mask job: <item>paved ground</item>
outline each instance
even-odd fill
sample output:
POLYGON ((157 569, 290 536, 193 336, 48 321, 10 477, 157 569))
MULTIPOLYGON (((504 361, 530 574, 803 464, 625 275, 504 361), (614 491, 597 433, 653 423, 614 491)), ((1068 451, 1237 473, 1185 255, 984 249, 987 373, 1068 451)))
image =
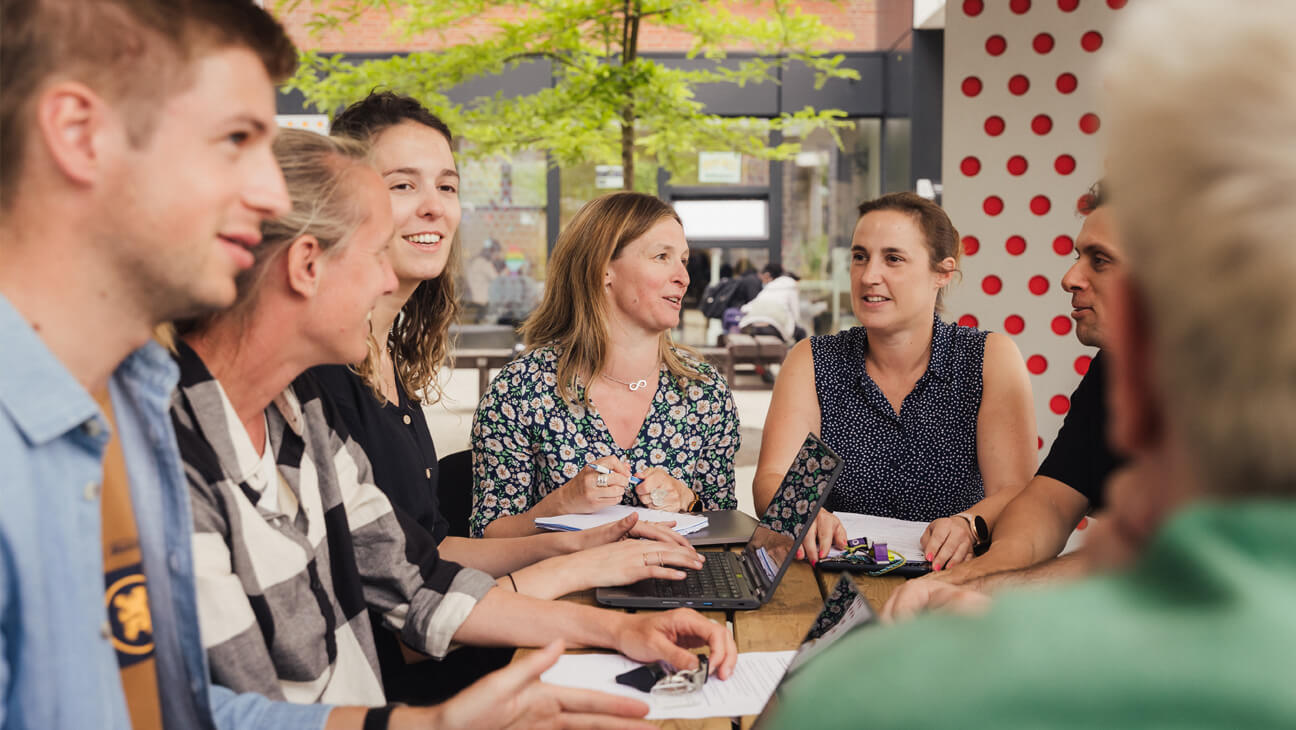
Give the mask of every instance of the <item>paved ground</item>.
MULTIPOLYGON (((442 456, 469 448, 471 424, 479 395, 477 391, 477 371, 473 369, 460 369, 447 372, 443 387, 446 397, 442 402, 425 407, 428 423, 438 454, 442 456)), ((741 424, 742 446, 736 462, 740 510, 753 514, 751 487, 763 427, 771 393, 768 389, 738 389, 734 394, 741 424)), ((739 375, 740 386, 756 386, 759 382, 752 376, 739 375)))

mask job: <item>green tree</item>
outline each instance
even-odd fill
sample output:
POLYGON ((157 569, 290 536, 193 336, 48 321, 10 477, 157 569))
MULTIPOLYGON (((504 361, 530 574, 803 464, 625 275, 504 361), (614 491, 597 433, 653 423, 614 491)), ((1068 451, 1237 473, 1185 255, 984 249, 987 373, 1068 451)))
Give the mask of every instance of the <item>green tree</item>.
POLYGON ((814 70, 817 86, 829 78, 859 78, 853 70, 840 68, 841 56, 821 52, 844 35, 787 0, 742 3, 765 9, 764 16, 752 18, 734 11, 740 2, 707 2, 703 0, 312 0, 281 0, 281 7, 313 2, 312 30, 345 30, 348 22, 369 11, 390 12, 393 35, 406 38, 441 38, 443 49, 357 63, 304 50, 300 70, 291 83, 315 108, 330 114, 379 86, 414 96, 439 115, 469 144, 468 155, 506 154, 521 149, 546 149, 558 165, 621 162, 625 188, 635 189, 635 159, 649 159, 675 173, 705 149, 731 150, 765 159, 789 159, 800 149, 797 143, 771 144, 771 133, 789 128, 801 136, 818 127, 835 128, 844 112, 807 108, 772 119, 722 117, 706 113, 694 93, 699 84, 775 82, 780 63, 799 62, 814 70), (510 99, 498 94, 462 105, 453 103, 444 93, 459 83, 541 58, 553 62, 553 86, 510 99), (686 34, 692 39, 689 58, 725 59, 727 47, 741 46, 757 54, 733 64, 705 64, 705 69, 676 69, 639 54, 641 27, 648 24, 686 34), (495 32, 484 37, 445 40, 465 19, 493 17, 495 32))

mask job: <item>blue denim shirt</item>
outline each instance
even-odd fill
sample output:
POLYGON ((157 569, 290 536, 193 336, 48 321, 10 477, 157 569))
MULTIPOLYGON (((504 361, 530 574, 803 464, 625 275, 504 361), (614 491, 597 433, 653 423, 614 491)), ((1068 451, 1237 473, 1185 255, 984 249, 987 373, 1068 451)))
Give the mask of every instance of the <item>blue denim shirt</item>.
MULTIPOLYGON (((130 728, 117 661, 106 624, 100 494, 103 450, 109 438, 107 423, 92 397, 55 357, 4 296, 0 294, 0 728, 130 728)), ((198 624, 191 551, 192 519, 174 432, 167 409, 179 373, 164 349, 151 343, 131 354, 115 371, 109 384, 122 448, 127 464, 143 562, 148 584, 161 706, 166 726, 173 728, 212 728, 214 723, 221 728, 321 728, 331 707, 273 703, 258 695, 238 695, 210 684, 198 624)))

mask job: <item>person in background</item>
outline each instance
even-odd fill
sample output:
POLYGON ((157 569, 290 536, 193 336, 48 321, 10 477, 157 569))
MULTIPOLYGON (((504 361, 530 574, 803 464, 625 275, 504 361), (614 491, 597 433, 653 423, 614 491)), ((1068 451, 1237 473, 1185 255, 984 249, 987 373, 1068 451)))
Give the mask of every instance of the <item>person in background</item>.
POLYGON ((738 327, 744 334, 777 336, 789 344, 805 337, 805 330, 799 324, 800 313, 799 292, 796 275, 785 271, 779 263, 769 263, 762 269, 760 276, 763 286, 755 298, 740 307, 743 315, 738 327))
POLYGON ((292 74, 297 54, 280 25, 248 0, 0 0, 0 362, 0 727, 46 729, 151 727, 188 728, 237 727, 264 699, 211 692, 198 629, 191 559, 191 517, 167 406, 178 375, 166 352, 150 339, 153 328, 168 319, 229 306, 235 296, 235 274, 249 263, 261 221, 288 209, 284 183, 269 146, 275 130, 274 83, 292 74))
POLYGON ((891 595, 881 613, 884 618, 902 618, 926 608, 950 605, 981 606, 986 600, 984 592, 1019 583, 1079 576, 1091 569, 1087 551, 1077 551, 1054 560, 1085 513, 1105 508, 1103 488, 1109 476, 1124 462, 1108 445, 1106 391, 1107 350, 1117 311, 1115 298, 1125 259, 1104 183, 1097 183, 1080 199, 1079 212, 1086 217, 1075 242, 1077 261, 1062 278, 1062 288, 1071 294, 1077 339, 1083 344, 1101 348, 1070 400, 1071 406, 1046 458, 1025 488, 1005 507, 993 531, 991 544, 986 554, 948 570, 907 582, 891 595))
MULTIPOLYGON (((676 578, 684 576, 669 565, 697 565, 698 556, 684 538, 665 528, 633 519, 591 530, 506 539, 470 539, 453 536, 437 495, 443 477, 421 404, 440 400, 439 379, 455 305, 452 280, 445 279, 453 265, 460 217, 459 182, 450 129, 413 98, 388 91, 376 91, 341 111, 332 124, 333 135, 361 140, 370 145, 372 162, 382 173, 396 227, 387 252, 398 282, 395 290, 380 297, 370 320, 378 342, 357 366, 321 365, 310 371, 373 467, 375 485, 435 542, 442 558, 504 578, 526 594, 547 599, 596 586, 625 584, 647 577, 676 578), (647 540, 625 540, 621 537, 654 538, 647 540)), ((423 661, 399 645, 396 635, 380 628, 375 633, 375 645, 388 700, 421 704, 447 697, 512 657, 511 649, 464 647, 450 654, 445 661, 423 661)), ((371 624, 381 626, 381 615, 370 613, 371 624)), ((471 482, 445 488, 471 490, 471 482)))
MULTIPOLYGON (((202 633, 214 682, 228 688, 294 704, 303 718, 327 716, 330 727, 369 727, 433 721, 454 707, 423 709, 386 705, 366 607, 373 610, 413 648, 439 658, 453 643, 542 646, 557 637, 578 645, 607 647, 648 660, 697 661, 683 647, 708 645, 726 677, 735 659, 733 641, 726 631, 691 611, 635 616, 519 595, 509 582, 440 559, 425 532, 405 527, 405 518, 372 483, 370 464, 306 369, 319 363, 359 361, 368 349, 370 314, 377 299, 398 285, 387 256, 395 222, 382 177, 368 164, 363 144, 298 130, 283 130, 274 144, 292 202, 292 211, 263 224, 253 266, 239 278, 238 297, 229 311, 179 323, 176 353, 182 379, 171 410, 194 506, 194 560, 202 633)), ((620 715, 643 715, 646 705, 602 699, 620 715)), ((485 707, 470 727, 495 724, 498 709, 485 707)))
POLYGON ((539 297, 538 287, 530 275, 530 266, 524 254, 516 248, 509 250, 504 257, 504 271, 490 283, 488 293, 487 320, 516 327, 520 325, 535 308, 539 297))
POLYGON ((678 325, 687 276, 688 247, 679 218, 667 204, 652 196, 625 192, 606 195, 586 204, 559 237, 550 262, 549 279, 541 305, 522 328, 528 351, 497 374, 479 403, 473 426, 474 499, 471 526, 474 535, 509 536, 535 534, 535 517, 592 512, 614 504, 637 504, 668 511, 735 508, 734 459, 740 440, 736 410, 726 382, 711 365, 671 341, 670 331, 678 325))
POLYGON ((1285 0, 1255 0, 1244 11, 1212 0, 1146 1, 1124 10, 1105 62, 1107 161, 1116 222, 1128 258, 1107 336, 1109 437, 1130 462, 1107 482, 1108 511, 1086 543, 1105 573, 1064 587, 1001 595, 981 617, 928 615, 894 628, 858 631, 827 649, 789 680, 770 728, 944 727, 1296 727, 1296 701, 1290 689, 1296 622, 1289 607, 1296 603, 1296 419, 1296 288, 1296 253, 1291 234, 1296 224, 1296 74, 1296 7, 1285 0), (891 683, 884 702, 858 691, 860 663, 883 659, 890 674, 923 680, 891 683))
POLYGON ((491 284, 502 272, 504 268, 504 261, 500 245, 494 239, 486 238, 479 253, 473 257, 468 265, 465 278, 467 285, 466 300, 485 308, 489 300, 488 292, 491 284))
POLYGON ((845 548, 847 534, 832 509, 930 523, 922 536, 923 556, 904 556, 908 560, 928 559, 936 571, 969 558, 979 537, 974 527, 978 519, 993 524, 1003 507, 1026 484, 1034 466, 1037 440, 1029 377, 1017 347, 1008 337, 940 321, 941 294, 957 270, 960 238, 943 209, 912 193, 894 193, 862 204, 851 247, 851 289, 853 310, 862 325, 838 334, 813 337, 793 347, 779 373, 766 422, 753 490, 758 510, 768 504, 807 431, 818 435, 843 458, 844 467, 833 491, 804 542, 804 556, 814 563, 832 547, 845 548))

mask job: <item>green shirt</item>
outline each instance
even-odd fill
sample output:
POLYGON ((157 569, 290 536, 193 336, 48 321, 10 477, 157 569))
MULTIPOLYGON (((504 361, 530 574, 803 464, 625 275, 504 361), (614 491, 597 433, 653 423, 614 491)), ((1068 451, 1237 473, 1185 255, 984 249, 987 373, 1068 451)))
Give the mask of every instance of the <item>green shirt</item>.
POLYGON ((1173 517, 1132 569, 1050 590, 999 596, 984 617, 933 615, 893 628, 864 629, 840 641, 787 682, 773 728, 998 727, 1296 727, 1296 501, 1251 500, 1197 505, 1173 517))

